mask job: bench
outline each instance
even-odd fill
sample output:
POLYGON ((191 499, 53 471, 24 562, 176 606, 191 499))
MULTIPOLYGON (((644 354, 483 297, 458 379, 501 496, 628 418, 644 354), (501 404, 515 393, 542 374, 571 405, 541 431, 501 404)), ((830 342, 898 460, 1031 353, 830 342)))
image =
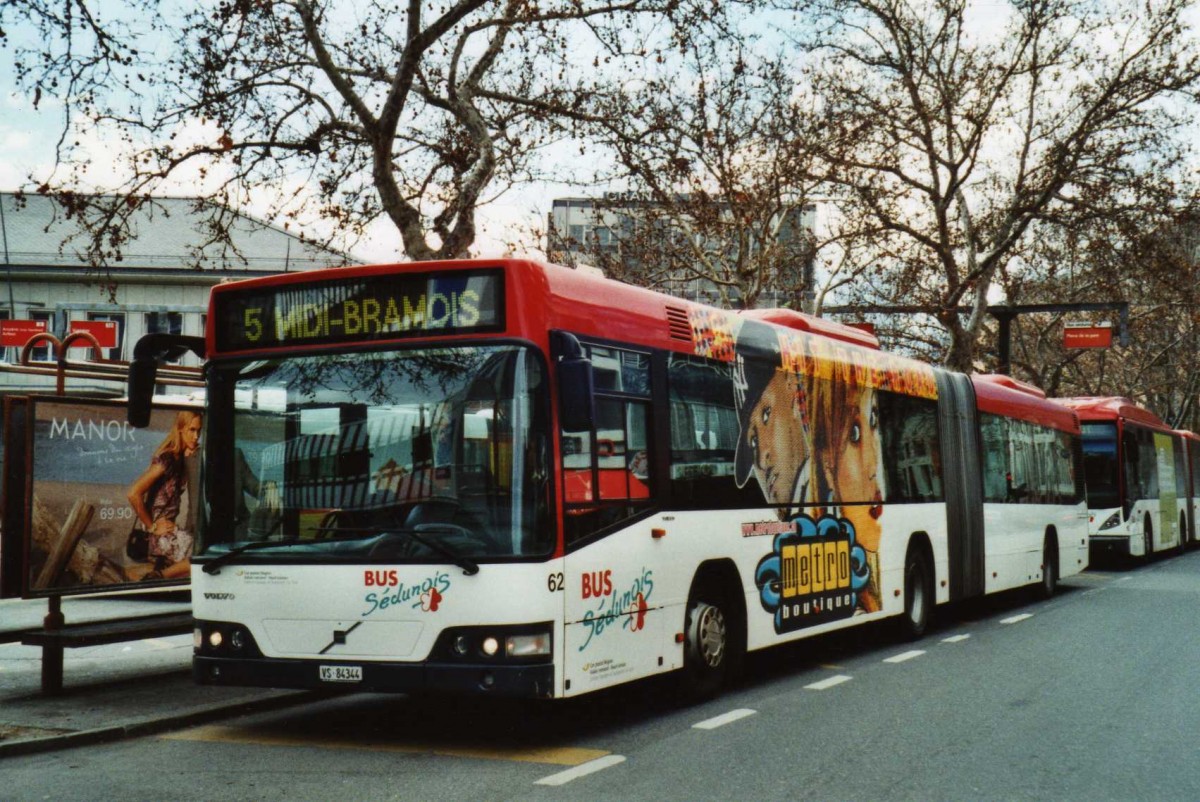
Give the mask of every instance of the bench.
POLYGON ((193 627, 192 612, 185 612, 163 613, 132 618, 69 624, 53 629, 30 630, 21 635, 21 644, 29 646, 39 646, 43 649, 41 690, 43 694, 54 695, 61 692, 63 683, 63 649, 83 647, 181 634, 191 631, 193 627))
POLYGON ((17 642, 22 641, 20 640, 34 630, 23 629, 21 630, 8 630, 0 632, 0 645, 17 642))

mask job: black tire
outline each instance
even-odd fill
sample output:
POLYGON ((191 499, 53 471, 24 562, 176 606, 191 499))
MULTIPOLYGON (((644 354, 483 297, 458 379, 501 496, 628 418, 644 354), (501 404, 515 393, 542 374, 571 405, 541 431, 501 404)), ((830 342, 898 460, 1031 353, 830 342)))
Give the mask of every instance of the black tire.
POLYGON ((1179 538, 1177 546, 1177 553, 1182 556, 1185 553, 1187 545, 1187 524, 1185 515, 1181 513, 1179 524, 1179 538))
POLYGON ((1042 599, 1049 599, 1056 593, 1059 577, 1059 553, 1057 540, 1048 534, 1044 542, 1042 566, 1042 580, 1039 594, 1042 599))
POLYGON ((928 629, 932 617, 934 601, 934 581, 933 570, 925 553, 921 548, 910 547, 906 560, 904 576, 904 612, 901 618, 901 635, 908 640, 920 639, 928 629))
POLYGON ((1144 519, 1143 538, 1144 536, 1144 559, 1148 561, 1153 557, 1153 525, 1150 516, 1146 515, 1144 519))
POLYGON ((737 652, 744 647, 735 629, 734 609, 727 596, 708 590, 701 590, 689 601, 685 625, 684 662, 682 690, 686 699, 700 699, 710 697, 720 689, 730 675, 740 656, 737 652))

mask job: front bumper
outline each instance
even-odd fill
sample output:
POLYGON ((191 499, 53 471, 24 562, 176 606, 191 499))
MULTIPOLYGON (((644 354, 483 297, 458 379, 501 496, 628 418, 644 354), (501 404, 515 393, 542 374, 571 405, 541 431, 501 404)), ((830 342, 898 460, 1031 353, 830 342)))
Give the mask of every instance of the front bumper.
POLYGON ((1126 557, 1130 556, 1130 538, 1126 535, 1090 535, 1089 540, 1089 554, 1090 558, 1101 557, 1111 557, 1115 556, 1126 557))
POLYGON ((234 658, 193 655, 193 677, 196 683, 203 685, 246 686, 364 692, 438 693, 471 694, 523 698, 549 698, 553 696, 554 668, 552 663, 513 665, 477 664, 360 662, 266 658, 234 658), (320 665, 361 667, 362 680, 357 682, 333 682, 320 680, 320 665))

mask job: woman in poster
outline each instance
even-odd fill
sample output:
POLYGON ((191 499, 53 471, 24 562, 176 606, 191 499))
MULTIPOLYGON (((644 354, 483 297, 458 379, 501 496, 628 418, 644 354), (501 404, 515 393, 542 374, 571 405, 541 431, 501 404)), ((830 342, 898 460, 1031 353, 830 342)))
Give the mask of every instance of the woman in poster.
POLYGON ((181 511, 183 495, 188 483, 187 459, 195 454, 198 448, 201 428, 201 414, 191 411, 182 411, 177 414, 172 430, 154 452, 149 466, 129 488, 128 499, 137 519, 135 526, 147 534, 148 556, 155 566, 143 579, 171 579, 189 576, 193 535, 177 526, 177 519, 181 511))
POLYGON ((880 520, 885 491, 882 467, 882 451, 879 439, 879 405, 877 391, 848 380, 813 382, 814 449, 822 469, 819 494, 827 513, 846 519, 854 526, 856 543, 864 549, 870 573, 869 585, 860 595, 860 604, 867 613, 880 609, 878 578, 878 554, 882 530, 880 520))

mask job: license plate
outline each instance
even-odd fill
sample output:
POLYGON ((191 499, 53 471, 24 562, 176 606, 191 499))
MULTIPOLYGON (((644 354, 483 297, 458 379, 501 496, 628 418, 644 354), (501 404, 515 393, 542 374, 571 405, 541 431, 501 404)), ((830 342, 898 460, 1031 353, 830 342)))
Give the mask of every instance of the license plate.
POLYGON ((362 668, 359 666, 344 666, 322 665, 319 668, 319 677, 322 682, 361 682, 362 678, 362 668))

